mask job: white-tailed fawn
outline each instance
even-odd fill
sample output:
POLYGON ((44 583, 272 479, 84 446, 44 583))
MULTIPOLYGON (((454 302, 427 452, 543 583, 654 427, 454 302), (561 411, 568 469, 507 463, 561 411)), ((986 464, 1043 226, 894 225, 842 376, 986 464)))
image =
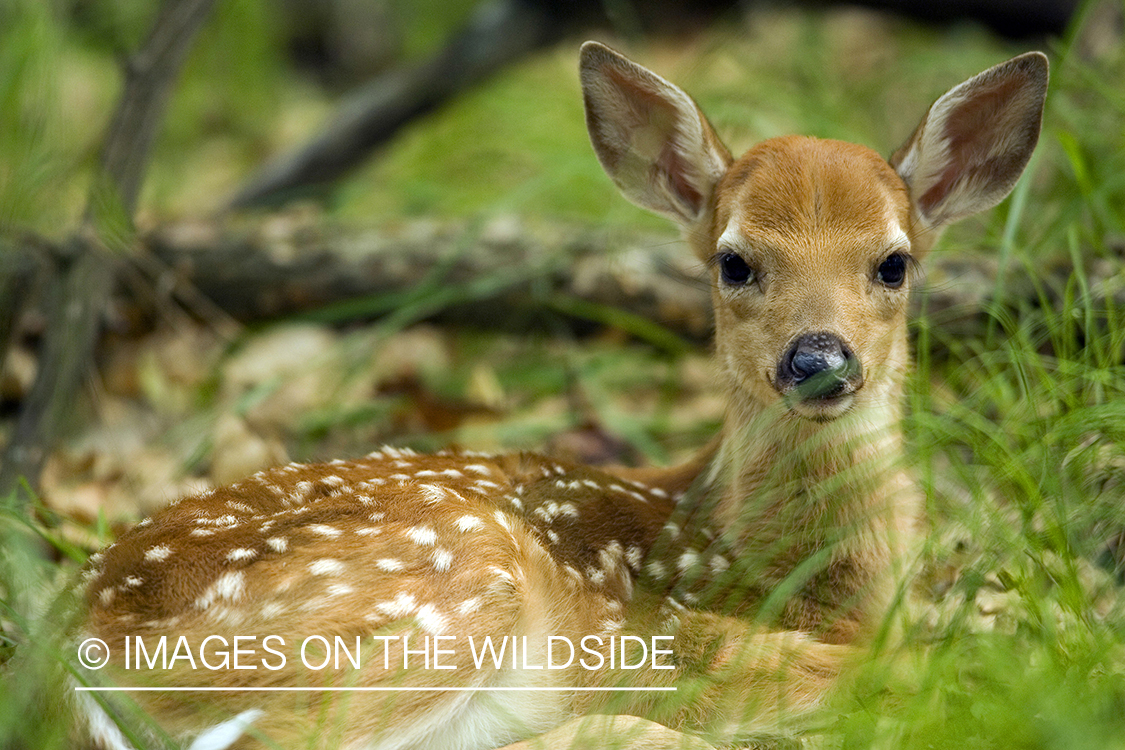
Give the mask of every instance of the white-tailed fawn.
POLYGON ((821 706, 842 672, 884 627, 916 546, 922 497, 907 468, 900 418, 908 368, 907 304, 918 266, 944 225, 1002 201, 1023 171, 1037 142, 1047 84, 1047 58, 1026 53, 959 84, 935 102, 905 145, 887 160, 862 145, 797 136, 769 139, 735 160, 691 98, 676 86, 597 42, 582 46, 580 67, 589 133, 598 159, 628 200, 677 221, 712 282, 718 366, 729 402, 721 434, 682 468, 645 470, 591 467, 528 453, 488 455, 456 450, 429 455, 389 447, 355 460, 282 466, 174 503, 92 557, 87 572, 85 638, 99 638, 108 666, 85 674, 93 685, 155 689, 76 693, 89 731, 100 745, 117 750, 163 736, 192 749, 246 748, 487 749, 518 742, 518 747, 704 747, 782 731, 821 706))

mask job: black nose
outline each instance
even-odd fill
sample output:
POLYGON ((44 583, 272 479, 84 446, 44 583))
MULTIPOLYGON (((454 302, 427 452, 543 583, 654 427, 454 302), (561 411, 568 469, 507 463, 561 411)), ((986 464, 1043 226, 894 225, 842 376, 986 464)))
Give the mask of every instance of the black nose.
POLYGON ((777 386, 784 394, 796 389, 802 399, 829 398, 856 391, 862 383, 862 369, 858 360, 844 341, 834 334, 823 332, 806 333, 796 339, 777 366, 777 386))

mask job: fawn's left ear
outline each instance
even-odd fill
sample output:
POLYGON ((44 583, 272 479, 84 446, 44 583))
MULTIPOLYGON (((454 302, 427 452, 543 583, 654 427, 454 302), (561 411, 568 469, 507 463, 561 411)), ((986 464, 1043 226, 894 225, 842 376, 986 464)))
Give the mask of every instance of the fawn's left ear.
POLYGON ((1038 141, 1048 81, 1048 59, 1043 53, 1029 52, 989 69, 953 88, 934 103, 909 140, 891 158, 891 163, 908 186, 917 217, 926 226, 934 228, 994 206, 1009 194, 1026 166, 1038 141))
POLYGON ((691 98, 675 85, 597 42, 587 42, 581 47, 580 70, 589 135, 596 154, 604 169, 627 198, 636 204, 689 226, 701 219, 711 204, 715 187, 731 162, 731 156, 691 98))

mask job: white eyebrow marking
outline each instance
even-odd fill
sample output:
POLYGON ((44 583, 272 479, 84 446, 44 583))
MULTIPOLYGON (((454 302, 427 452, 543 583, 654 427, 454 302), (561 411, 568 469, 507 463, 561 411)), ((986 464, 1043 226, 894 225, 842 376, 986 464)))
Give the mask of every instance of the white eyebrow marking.
POLYGON ((888 218, 888 231, 887 250, 908 250, 911 245, 909 236, 903 229, 901 225, 894 216, 888 218))
POLYGON ((747 240, 739 225, 741 217, 736 214, 730 220, 722 233, 717 240, 717 249, 726 248, 733 250, 743 251, 747 249, 747 240))

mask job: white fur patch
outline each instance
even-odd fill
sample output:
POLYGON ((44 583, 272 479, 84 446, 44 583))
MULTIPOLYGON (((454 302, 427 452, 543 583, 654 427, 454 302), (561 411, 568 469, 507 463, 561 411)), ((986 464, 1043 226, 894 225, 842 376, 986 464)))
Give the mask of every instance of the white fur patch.
POLYGON ((479 529, 483 527, 484 523, 479 517, 471 515, 463 515, 456 522, 457 527, 461 532, 466 532, 479 529))
POLYGON ((345 571, 346 567, 341 561, 330 558, 322 558, 311 563, 308 568, 309 572, 315 575, 340 575, 345 571))
POLYGON ((420 546, 431 546, 435 544, 437 539, 436 532, 430 528, 425 526, 417 526, 409 529, 405 532, 407 537, 420 546))
POLYGON ((145 552, 144 559, 147 561, 152 561, 157 562, 166 560, 171 554, 172 550, 168 545, 156 545, 145 552))

